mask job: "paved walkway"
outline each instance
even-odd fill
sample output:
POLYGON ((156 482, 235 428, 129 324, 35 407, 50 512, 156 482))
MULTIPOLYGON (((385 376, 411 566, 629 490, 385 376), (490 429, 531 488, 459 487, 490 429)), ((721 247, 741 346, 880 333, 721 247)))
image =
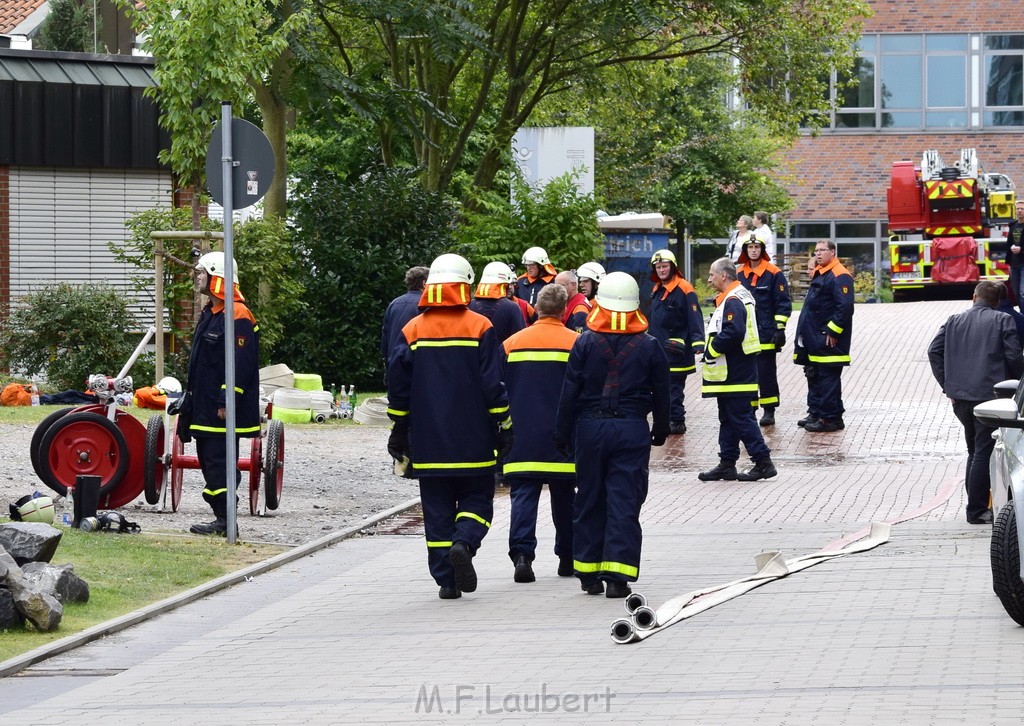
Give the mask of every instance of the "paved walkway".
POLYGON ((698 482, 695 473, 716 460, 716 421, 711 403, 699 400, 697 380, 689 381, 688 435, 655 452, 644 515, 645 543, 639 589, 655 606, 678 594, 753 574, 753 556, 764 549, 781 549, 787 558, 812 552, 877 520, 891 520, 930 503, 939 505, 922 516, 895 526, 891 542, 867 553, 841 557, 757 589, 634 645, 615 645, 609 637, 610 623, 624 613, 621 601, 582 595, 574 581, 556 577, 550 523, 542 524, 536 584, 515 585, 506 551, 508 498, 499 495, 493 528, 477 559, 480 591, 454 602, 441 602, 427 573, 422 535, 384 526, 183 608, 0 680, 0 722, 6 724, 259 724, 436 723, 562 721, 728 724, 1019 723, 1024 715, 1024 631, 1006 616, 992 592, 988 561, 989 528, 966 525, 961 479, 965 458, 961 432, 930 374, 924 350, 942 321, 964 302, 858 306, 854 326, 855 366, 844 375, 847 430, 832 434, 809 434, 797 428, 805 390, 801 369, 782 361, 783 404, 770 439, 780 476, 754 484, 698 482))

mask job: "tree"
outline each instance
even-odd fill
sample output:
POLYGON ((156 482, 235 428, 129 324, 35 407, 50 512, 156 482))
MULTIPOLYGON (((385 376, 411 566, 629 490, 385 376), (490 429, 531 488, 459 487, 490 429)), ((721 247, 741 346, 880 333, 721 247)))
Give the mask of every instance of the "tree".
POLYGON ((94 30, 94 19, 93 6, 91 2, 82 3, 81 0, 54 0, 49 3, 50 13, 40 26, 39 33, 34 42, 34 47, 41 50, 75 52, 97 52, 94 39, 100 35, 99 18, 95 18, 97 25, 94 30))
POLYGON ((397 135, 410 136, 424 187, 445 191, 471 156, 473 185, 485 189, 491 187, 511 139, 544 99, 567 91, 605 68, 709 55, 724 55, 736 60, 742 97, 773 130, 792 136, 805 118, 817 119, 829 104, 821 71, 847 68, 853 60, 860 18, 871 12, 862 0, 711 0, 684 4, 650 0, 408 0, 312 0, 324 31, 305 45, 304 60, 317 62, 345 102, 371 116, 378 130, 382 160, 387 164, 397 163, 391 151, 397 135))
MULTIPOLYGON (((198 191, 202 186, 206 152, 213 124, 221 118, 221 101, 239 104, 248 93, 250 80, 267 78, 272 66, 287 45, 286 37, 291 27, 288 21, 279 22, 266 10, 277 6, 277 0, 235 0, 228 2, 213 0, 150 0, 137 6, 133 0, 118 0, 137 30, 145 33, 144 49, 152 53, 158 62, 154 71, 155 86, 146 89, 147 95, 156 101, 160 109, 160 122, 171 134, 172 148, 161 152, 160 160, 170 167, 179 180, 198 191)), ((199 229, 199 198, 193 195, 193 229, 199 229)))

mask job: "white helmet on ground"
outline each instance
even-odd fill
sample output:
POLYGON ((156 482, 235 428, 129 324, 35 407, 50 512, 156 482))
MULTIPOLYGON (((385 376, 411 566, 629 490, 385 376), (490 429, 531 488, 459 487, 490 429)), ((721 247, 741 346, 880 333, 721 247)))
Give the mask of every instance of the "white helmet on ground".
POLYGON ((503 262, 490 262, 484 268, 480 280, 480 284, 510 284, 514 282, 516 277, 509 265, 503 262))
POLYGON ((626 272, 613 272, 606 275, 601 283, 596 296, 597 304, 603 309, 616 312, 631 312, 639 309, 639 286, 636 280, 626 272))
POLYGON ((474 279, 474 273, 468 261, 459 255, 447 253, 439 256, 431 264, 426 282, 427 285, 443 283, 464 283, 471 284, 474 279))
POLYGON ((576 273, 579 280, 589 279, 600 284, 606 273, 602 265, 596 262, 587 262, 577 268, 576 273))
POLYGON ((174 377, 170 376, 166 376, 156 383, 155 388, 162 390, 165 393, 182 393, 182 387, 180 381, 174 377))
POLYGON ((53 522, 54 516, 54 505, 52 499, 47 496, 26 495, 14 503, 9 505, 10 514, 13 521, 38 522, 49 524, 53 522))
MULTIPOLYGON (((197 262, 196 269, 206 271, 211 277, 224 277, 226 268, 225 255, 223 251, 211 251, 201 256, 197 262)), ((233 277, 236 283, 238 279, 238 270, 237 263, 232 259, 233 277)))
POLYGON ((525 265, 530 263, 534 263, 543 267, 544 266, 551 264, 546 251, 540 247, 531 247, 525 251, 522 257, 522 264, 525 265))

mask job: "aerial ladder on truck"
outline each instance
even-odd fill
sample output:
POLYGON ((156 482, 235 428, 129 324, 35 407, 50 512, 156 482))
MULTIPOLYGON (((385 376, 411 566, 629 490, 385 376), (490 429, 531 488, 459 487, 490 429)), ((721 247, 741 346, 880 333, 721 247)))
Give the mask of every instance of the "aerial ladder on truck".
POLYGON ((906 300, 952 286, 974 285, 978 280, 1003 280, 1008 274, 1005 226, 1014 219, 1015 192, 1012 180, 1004 174, 986 172, 981 169, 975 148, 963 148, 953 166, 946 166, 937 150, 925 150, 919 168, 910 161, 894 161, 887 193, 891 284, 895 301, 906 300))

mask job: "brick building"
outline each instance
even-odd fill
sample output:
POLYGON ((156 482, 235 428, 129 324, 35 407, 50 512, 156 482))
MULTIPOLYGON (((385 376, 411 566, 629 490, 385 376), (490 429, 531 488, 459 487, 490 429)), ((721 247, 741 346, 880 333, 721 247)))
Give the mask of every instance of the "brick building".
POLYGON ((1024 194, 1024 4, 1018 0, 912 3, 901 0, 869 0, 875 15, 866 20, 855 73, 861 82, 856 88, 836 91, 841 106, 820 136, 803 136, 786 155, 784 166, 796 207, 775 230, 791 252, 802 251, 822 236, 836 239, 841 256, 852 258, 858 270, 888 267, 886 191, 892 161, 912 160, 919 164, 923 151, 935 148, 949 164, 958 158, 960 147, 976 147, 984 171, 1004 173, 1016 182, 1018 195, 1024 194))

